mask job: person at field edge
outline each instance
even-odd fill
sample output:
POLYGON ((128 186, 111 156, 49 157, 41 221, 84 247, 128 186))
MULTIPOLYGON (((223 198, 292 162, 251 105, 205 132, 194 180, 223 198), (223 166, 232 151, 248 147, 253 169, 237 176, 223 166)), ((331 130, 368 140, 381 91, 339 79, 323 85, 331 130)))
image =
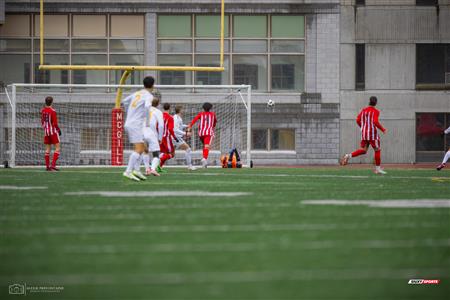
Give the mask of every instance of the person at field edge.
POLYGON ((203 152, 202 165, 205 169, 208 164, 207 162, 209 154, 210 147, 214 136, 214 130, 216 126, 217 122, 217 118, 215 113, 210 111, 213 106, 210 102, 205 102, 202 107, 204 111, 197 114, 191 122, 188 127, 187 132, 190 133, 193 127, 198 120, 200 120, 200 122, 198 130, 198 134, 203 145, 203 152))
POLYGON ((387 130, 380 124, 379 119, 380 112, 375 107, 377 104, 377 99, 375 96, 371 96, 369 102, 369 106, 361 110, 357 117, 356 121, 361 130, 361 138, 360 149, 350 153, 344 155, 341 160, 341 165, 346 165, 350 158, 356 157, 367 153, 369 145, 374 149, 375 162, 376 166, 375 171, 376 174, 387 174, 381 167, 381 156, 380 137, 378 133, 377 128, 386 134, 387 130))
POLYGON ((124 99, 121 102, 126 109, 126 118, 124 127, 128 135, 129 142, 134 145, 134 151, 130 154, 127 168, 123 175, 125 177, 135 181, 145 180, 147 179, 140 171, 140 165, 143 158, 143 153, 145 149, 144 136, 144 124, 147 115, 152 103, 153 97, 152 92, 154 84, 154 78, 151 76, 146 76, 143 81, 144 88, 130 95, 124 99))
POLYGON ((60 153, 60 141, 61 131, 58 125, 57 114, 53 106, 53 97, 49 96, 45 98, 45 107, 41 111, 41 124, 44 131, 45 157, 45 163, 47 171, 60 171, 56 167, 56 163, 59 157, 60 153), (50 156, 52 145, 55 145, 55 150, 53 156, 53 160, 50 166, 50 156))
MULTIPOLYGON (((447 161, 450 159, 450 147, 444 156, 442 163, 438 166, 437 167, 436 169, 439 171, 446 166, 447 161)), ((448 134, 450 133, 450 127, 446 129, 443 133, 443 135, 448 134)))

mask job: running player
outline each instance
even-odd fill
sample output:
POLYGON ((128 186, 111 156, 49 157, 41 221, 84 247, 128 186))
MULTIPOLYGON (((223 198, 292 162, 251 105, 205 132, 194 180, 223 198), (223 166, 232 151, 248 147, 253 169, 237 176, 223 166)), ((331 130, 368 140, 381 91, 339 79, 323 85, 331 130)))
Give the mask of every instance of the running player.
MULTIPOLYGON (((450 147, 444 156, 444 158, 442 162, 436 169, 439 171, 446 166, 447 161, 450 159, 450 147)), ((443 133, 444 134, 449 134, 450 132, 450 127, 446 129, 443 133)))
POLYGON ((160 101, 160 96, 156 96, 154 93, 154 98, 152 102, 152 106, 149 111, 147 115, 146 122, 144 130, 144 139, 147 145, 147 154, 144 155, 144 163, 146 170, 145 175, 149 175, 160 176, 160 174, 156 171, 159 166, 160 158, 160 143, 162 142, 164 127, 164 123, 163 114, 158 108, 160 101), (148 152, 151 152, 153 157, 152 162, 150 167, 150 157, 148 152))
POLYGON ((154 78, 150 76, 146 76, 143 81, 144 89, 136 92, 125 98, 122 102, 127 111, 126 121, 124 127, 128 135, 129 140, 134 146, 134 150, 130 155, 127 168, 123 175, 125 177, 135 181, 146 180, 146 177, 139 171, 140 162, 142 159, 142 155, 145 149, 143 130, 143 126, 144 122, 152 103, 153 97, 151 93, 154 83, 154 78))
POLYGON ((214 135, 214 130, 216 126, 217 122, 217 118, 215 113, 210 111, 213 106, 211 103, 205 102, 202 107, 204 111, 197 114, 197 115, 191 122, 188 127, 188 133, 191 133, 192 128, 199 119, 200 121, 198 132, 200 139, 203 144, 203 152, 202 165, 205 169, 208 164, 207 162, 210 148, 214 135))
POLYGON ((164 129, 162 141, 160 145, 161 152, 160 159, 160 165, 157 172, 161 172, 163 166, 166 161, 174 157, 175 149, 172 141, 178 141, 178 140, 174 133, 174 120, 170 113, 170 107, 171 107, 169 103, 165 103, 163 106, 164 111, 163 113, 164 125, 164 129))
POLYGON ((53 97, 49 96, 45 98, 45 107, 41 111, 41 124, 44 131, 45 157, 45 163, 47 171, 60 171, 56 167, 56 163, 59 157, 60 153, 60 141, 61 131, 58 125, 57 114, 53 107, 53 97), (55 145, 55 150, 53 156, 53 160, 50 166, 50 154, 52 145, 55 145))
POLYGON ((173 143, 176 149, 180 149, 185 151, 185 157, 187 166, 189 170, 195 170, 195 168, 192 164, 191 147, 184 141, 183 137, 185 136, 189 137, 191 135, 190 132, 186 132, 186 128, 188 128, 188 125, 183 124, 182 116, 183 108, 180 104, 175 107, 175 115, 173 116, 174 120, 174 133, 178 140, 173 143))
POLYGON ((369 106, 365 108, 358 114, 356 122, 361 129, 361 148, 351 153, 344 155, 341 160, 341 165, 346 165, 350 158, 359 156, 367 153, 369 145, 374 149, 375 153, 375 162, 376 166, 375 171, 376 174, 386 174, 385 170, 382 170, 380 166, 381 162, 381 157, 380 138, 377 131, 377 128, 381 130, 384 134, 388 131, 379 123, 379 118, 380 112, 375 107, 377 104, 377 99, 375 96, 371 96, 369 102, 369 106))

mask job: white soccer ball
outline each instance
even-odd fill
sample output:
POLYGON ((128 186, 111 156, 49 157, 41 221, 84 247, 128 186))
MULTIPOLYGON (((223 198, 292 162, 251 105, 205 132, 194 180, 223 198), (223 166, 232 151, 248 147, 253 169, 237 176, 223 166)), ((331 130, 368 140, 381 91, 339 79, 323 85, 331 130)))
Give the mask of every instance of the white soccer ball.
POLYGON ((268 108, 269 107, 273 107, 275 104, 275 102, 271 99, 269 99, 267 103, 268 108))

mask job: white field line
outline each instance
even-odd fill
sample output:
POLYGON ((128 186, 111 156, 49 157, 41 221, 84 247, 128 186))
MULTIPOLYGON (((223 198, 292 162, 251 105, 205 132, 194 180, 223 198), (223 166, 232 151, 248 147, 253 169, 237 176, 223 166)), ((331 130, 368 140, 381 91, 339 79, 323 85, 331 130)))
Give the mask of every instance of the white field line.
MULTIPOLYGON (((391 179, 415 179, 446 180, 450 180, 450 177, 436 176, 394 176, 386 175, 382 176, 368 175, 348 175, 326 174, 252 174, 224 173, 205 173, 201 171, 196 172, 182 173, 172 173, 164 174, 164 177, 175 175, 178 176, 182 175, 195 176, 230 176, 237 177, 241 176, 256 177, 289 177, 324 178, 337 178, 360 179, 378 178, 391 179)), ((69 170, 62 170, 66 173, 75 173, 98 174, 115 174, 119 175, 122 173, 115 171, 89 171, 83 170, 71 169, 69 170)), ((31 170, 27 170, 27 172, 37 172, 41 173, 44 171, 31 170)), ((270 169, 267 169, 266 172, 270 172, 270 169)))
POLYGON ((41 190, 48 189, 48 187, 46 186, 22 186, 4 185, 0 185, 0 190, 41 190))
POLYGON ((419 268, 415 269, 385 268, 372 268, 368 269, 323 269, 281 270, 241 271, 227 272, 153 273, 148 272, 144 273, 127 273, 113 274, 109 273, 99 274, 78 274, 30 275, 24 274, 4 275, 0 276, 0 282, 56 282, 60 285, 68 286, 77 285, 89 286, 90 285, 125 285, 129 284, 134 285, 166 285, 189 284, 207 284, 211 283, 234 284, 267 282, 288 281, 346 281, 350 280, 354 281, 377 280, 401 281, 406 285, 408 279, 422 277, 438 278, 440 279, 449 277, 447 269, 441 268, 419 268))
POLYGON ((233 197, 248 196, 254 193, 242 192, 217 192, 195 191, 147 191, 133 192, 111 191, 82 191, 78 192, 67 192, 63 195, 76 196, 90 196, 113 197, 149 197, 153 198, 170 197, 233 197))
POLYGON ((446 199, 417 199, 413 200, 309 200, 301 201, 301 204, 310 205, 323 205, 346 206, 355 206, 359 205, 364 206, 380 208, 450 208, 450 200, 446 199))
MULTIPOLYGON (((210 252, 214 253, 239 252, 274 251, 291 251, 314 250, 343 249, 374 249, 431 248, 450 248, 450 239, 424 239, 422 240, 364 240, 358 241, 350 240, 305 240, 300 243, 292 243, 283 241, 268 243, 261 242, 257 243, 171 243, 140 245, 82 245, 76 244, 62 245, 58 246, 58 251, 69 254, 131 254, 154 253, 175 253, 210 252)), ((0 254, 25 254, 34 253, 37 251, 46 251, 47 247, 43 244, 38 244, 18 249, 17 247, 5 246, 0 249, 0 254)))
POLYGON ((233 225, 229 224, 217 225, 160 225, 138 226, 101 226, 77 227, 59 226, 53 227, 0 230, 0 235, 22 235, 26 236, 35 235, 67 235, 72 234, 77 235, 86 234, 99 234, 144 233, 148 234, 153 233, 219 233, 242 232, 285 232, 308 231, 359 230, 372 229, 386 229, 390 230, 397 229, 413 229, 436 228, 441 228, 443 224, 427 222, 412 222, 388 223, 381 223, 376 225, 365 223, 328 224, 322 223, 284 224, 251 224, 233 225))

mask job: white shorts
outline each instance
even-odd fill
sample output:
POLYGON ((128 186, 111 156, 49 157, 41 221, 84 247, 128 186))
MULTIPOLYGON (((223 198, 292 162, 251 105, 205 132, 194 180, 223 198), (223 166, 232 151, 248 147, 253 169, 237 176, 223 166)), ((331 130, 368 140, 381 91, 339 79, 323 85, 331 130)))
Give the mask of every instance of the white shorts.
POLYGON ((148 145, 148 150, 149 152, 153 152, 160 151, 160 144, 157 135, 149 128, 144 128, 143 132, 144 138, 145 143, 148 145))
POLYGON ((131 127, 125 127, 125 129, 127 133, 129 142, 132 144, 144 143, 143 130, 143 128, 141 127, 137 128, 131 127))
POLYGON ((183 138, 177 137, 178 141, 178 142, 174 139, 172 139, 174 147, 176 148, 174 149, 177 149, 182 145, 187 143, 182 139, 183 138))

